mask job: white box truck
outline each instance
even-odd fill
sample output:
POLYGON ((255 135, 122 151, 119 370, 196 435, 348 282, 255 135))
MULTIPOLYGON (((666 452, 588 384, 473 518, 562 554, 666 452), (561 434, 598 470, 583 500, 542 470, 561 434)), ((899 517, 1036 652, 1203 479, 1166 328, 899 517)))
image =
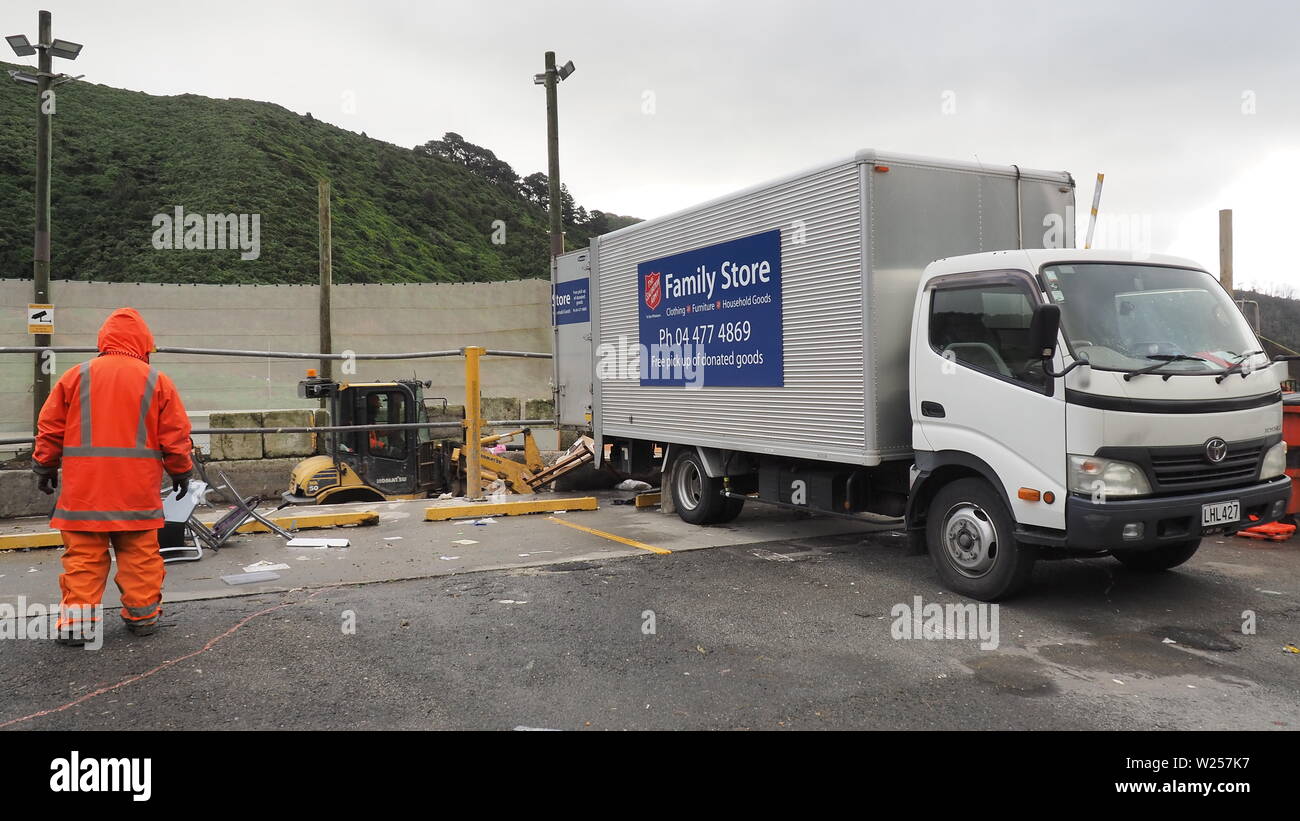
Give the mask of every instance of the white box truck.
POLYGON ((901 517, 914 547, 927 548, 946 587, 974 598, 996 601, 1025 587, 1037 558, 1111 555, 1137 570, 1161 570, 1186 562, 1205 535, 1277 520, 1289 499, 1279 382, 1285 374, 1263 355, 1253 331, 1217 280, 1194 262, 1169 257, 1073 248, 1074 185, 1070 174, 861 151, 852 157, 604 235, 556 263, 557 416, 568 425, 589 421, 601 458, 628 473, 661 475, 664 509, 701 526, 731 520, 748 500, 844 517, 901 517))

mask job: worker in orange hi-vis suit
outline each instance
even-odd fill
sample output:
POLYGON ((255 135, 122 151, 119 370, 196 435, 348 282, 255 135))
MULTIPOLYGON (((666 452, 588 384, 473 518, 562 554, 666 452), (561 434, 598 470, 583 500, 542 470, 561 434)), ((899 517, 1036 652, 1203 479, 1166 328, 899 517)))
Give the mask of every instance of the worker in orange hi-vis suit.
POLYGON ((121 615, 132 634, 145 636, 156 631, 161 612, 161 594, 165 571, 157 533, 163 525, 162 478, 165 469, 179 498, 187 492, 192 463, 189 419, 172 380, 148 364, 155 345, 149 327, 133 308, 114 310, 98 332, 98 357, 62 374, 41 411, 33 459, 40 489, 50 495, 59 487, 59 467, 63 474, 63 485, 50 524, 60 530, 65 547, 61 579, 62 603, 58 627, 60 642, 78 646, 93 638, 100 604, 111 566, 109 547, 115 551, 118 567, 116 578, 123 606, 121 615))

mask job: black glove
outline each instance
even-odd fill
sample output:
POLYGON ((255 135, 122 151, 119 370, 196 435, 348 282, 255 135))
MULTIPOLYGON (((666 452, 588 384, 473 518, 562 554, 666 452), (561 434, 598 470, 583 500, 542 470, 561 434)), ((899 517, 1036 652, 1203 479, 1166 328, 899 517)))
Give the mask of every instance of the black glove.
POLYGON ((176 495, 176 499, 178 500, 184 497, 188 491, 190 479, 190 473, 179 475, 170 475, 173 482, 173 491, 176 495))
POLYGON ((53 494, 58 486, 58 468, 45 466, 38 464, 34 464, 32 470, 34 474, 38 477, 38 489, 43 493, 47 495, 53 494))

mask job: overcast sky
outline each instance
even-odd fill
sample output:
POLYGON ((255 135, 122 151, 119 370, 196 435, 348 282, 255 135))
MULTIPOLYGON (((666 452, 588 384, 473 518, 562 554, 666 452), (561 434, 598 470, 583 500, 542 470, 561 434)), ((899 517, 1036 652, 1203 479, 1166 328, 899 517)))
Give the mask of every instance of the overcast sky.
MULTIPOLYGON (((1196 259, 1217 272, 1217 209, 1236 211, 1236 281, 1300 286, 1293 250, 1300 158, 1300 4, 1285 2, 946 2, 720 2, 663 0, 603 3, 283 0, 158 5, 130 0, 49 0, 56 36, 86 44, 74 70, 89 81, 162 95, 185 93, 266 100, 408 148, 451 131, 493 150, 522 174, 546 169, 544 91, 531 82, 549 48, 578 69, 560 88, 561 178, 585 207, 648 218, 867 147, 1072 172, 1078 183, 1078 208, 1085 219, 1097 171, 1106 173, 1101 213, 1137 230, 1128 239, 1196 259)), ((35 34, 36 7, 8 0, 0 17, 2 32, 35 34)), ((1121 242, 1125 233, 1112 221, 1101 234, 1121 242)))

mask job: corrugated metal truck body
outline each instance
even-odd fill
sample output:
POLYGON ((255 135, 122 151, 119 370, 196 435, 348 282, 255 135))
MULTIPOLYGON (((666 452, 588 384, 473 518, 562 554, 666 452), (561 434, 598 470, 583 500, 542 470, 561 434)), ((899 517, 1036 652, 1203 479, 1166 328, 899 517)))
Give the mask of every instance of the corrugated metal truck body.
MULTIPOLYGON (((623 438, 869 466, 910 457, 912 448, 908 387, 910 326, 919 278, 926 265, 938 258, 995 249, 1073 244, 1073 182, 1068 174, 861 151, 851 158, 753 188, 599 237, 591 247, 591 317, 594 354, 593 431, 598 440, 623 438), (637 368, 610 368, 611 362, 657 340, 640 338, 645 329, 668 323, 699 333, 701 322, 726 337, 748 316, 756 318, 732 339, 703 341, 703 352, 767 354, 765 363, 747 378, 732 370, 704 371, 702 384, 651 384, 637 368), (670 287, 686 276, 672 265, 698 257, 706 268, 733 253, 754 255, 771 247, 774 283, 750 294, 775 301, 777 306, 724 308, 725 293, 702 290, 692 298, 699 321, 662 316, 672 305, 670 287)), ((738 266, 750 257, 728 260, 738 266)))

